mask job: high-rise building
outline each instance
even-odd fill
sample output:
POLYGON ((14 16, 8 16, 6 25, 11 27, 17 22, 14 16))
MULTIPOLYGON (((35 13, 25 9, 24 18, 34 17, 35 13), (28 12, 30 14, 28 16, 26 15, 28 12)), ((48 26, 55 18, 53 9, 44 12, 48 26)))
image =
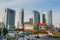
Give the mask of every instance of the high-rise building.
POLYGON ((31 25, 33 25, 33 18, 29 18, 31 19, 29 20, 31 25))
POLYGON ((14 10, 7 8, 5 9, 4 18, 4 24, 6 28, 11 30, 15 28, 15 10, 14 10))
POLYGON ((42 14, 42 22, 45 23, 46 23, 45 14, 42 14))
POLYGON ((23 26, 24 26, 24 9, 21 9, 20 13, 19 14, 19 23, 20 27, 23 26))
POLYGON ((39 30, 45 30, 46 28, 46 21, 45 14, 42 14, 42 23, 39 24, 40 28, 39 26, 39 30))
POLYGON ((44 13, 47 25, 52 25, 52 11, 50 10, 45 12, 44 13))
POLYGON ((39 30, 39 25, 38 25, 40 22, 40 13, 38 11, 34 10, 33 12, 34 18, 33 19, 34 23, 32 24, 34 24, 34 28, 35 30, 39 30))
POLYGON ((45 14, 42 14, 42 23, 45 24, 45 25, 42 26, 44 27, 40 26, 40 30, 43 29, 43 30, 46 29, 46 25, 46 21, 45 14))
POLYGON ((53 28, 52 25, 53 27, 52 20, 52 11, 50 10, 45 12, 44 13, 45 17, 44 18, 44 22, 46 19, 47 29, 49 29, 53 28))

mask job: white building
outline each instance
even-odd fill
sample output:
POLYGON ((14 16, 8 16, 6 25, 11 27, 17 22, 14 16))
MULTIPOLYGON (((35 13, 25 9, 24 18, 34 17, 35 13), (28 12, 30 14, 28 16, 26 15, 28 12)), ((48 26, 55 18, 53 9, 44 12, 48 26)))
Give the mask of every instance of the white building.
POLYGON ((26 24, 24 26, 24 30, 33 30, 34 29, 33 25, 29 24, 30 25, 26 24))

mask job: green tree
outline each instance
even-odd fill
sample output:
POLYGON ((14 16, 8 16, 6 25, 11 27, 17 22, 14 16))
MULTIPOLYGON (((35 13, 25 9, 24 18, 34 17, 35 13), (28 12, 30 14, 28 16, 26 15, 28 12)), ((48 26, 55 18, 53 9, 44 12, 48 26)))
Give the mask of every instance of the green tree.
POLYGON ((3 31, 3 35, 5 36, 8 32, 8 31, 4 26, 3 31))
POLYGON ((1 35, 1 28, 0 30, 0 37, 1 35))

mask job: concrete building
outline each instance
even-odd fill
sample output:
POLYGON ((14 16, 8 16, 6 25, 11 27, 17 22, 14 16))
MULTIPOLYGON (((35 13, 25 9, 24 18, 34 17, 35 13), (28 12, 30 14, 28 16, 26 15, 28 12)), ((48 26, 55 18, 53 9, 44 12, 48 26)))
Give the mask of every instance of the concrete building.
POLYGON ((33 24, 32 26, 30 22, 24 22, 24 30, 33 30, 34 26, 33 28, 33 24))
POLYGON ((5 27, 9 30, 11 30, 15 29, 15 10, 14 10, 7 8, 5 9, 4 18, 4 23, 5 27))
POLYGON ((31 19, 29 21, 32 26, 33 24, 33 18, 29 18, 31 19))
POLYGON ((38 24, 41 26, 39 26, 39 30, 46 30, 46 21, 45 14, 42 14, 42 23, 38 24))
POLYGON ((28 23, 27 23, 25 24, 24 25, 24 30, 33 30, 34 27, 32 27, 34 26, 28 23))
POLYGON ((39 26, 39 30, 46 30, 46 23, 40 23, 39 26))
POLYGON ((1 29, 4 28, 4 22, 0 22, 0 27, 1 29))
POLYGON ((33 13, 33 18, 34 16, 33 21, 34 21, 33 25, 34 23, 34 28, 35 30, 39 30, 39 25, 38 25, 40 22, 40 13, 38 11, 34 10, 33 13))

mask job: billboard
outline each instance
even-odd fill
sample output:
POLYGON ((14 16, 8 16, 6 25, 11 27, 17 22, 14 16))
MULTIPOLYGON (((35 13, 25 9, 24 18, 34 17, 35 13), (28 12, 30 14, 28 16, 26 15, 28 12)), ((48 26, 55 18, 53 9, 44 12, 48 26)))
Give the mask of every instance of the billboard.
POLYGON ((40 28, 42 25, 42 27, 46 26, 46 23, 39 23, 40 28))

